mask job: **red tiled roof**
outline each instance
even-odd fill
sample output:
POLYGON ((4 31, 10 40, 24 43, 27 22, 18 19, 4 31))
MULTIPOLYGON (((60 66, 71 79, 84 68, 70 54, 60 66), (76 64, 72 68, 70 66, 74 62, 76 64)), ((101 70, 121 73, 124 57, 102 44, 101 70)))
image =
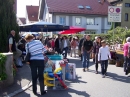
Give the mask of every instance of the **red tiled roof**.
MULTIPOLYGON (((92 14, 97 15, 107 15, 108 13, 108 9, 109 3, 105 0, 104 3, 100 3, 99 4, 98 0, 46 0, 48 8, 50 13, 52 12, 61 13, 66 13, 81 14, 90 14, 94 15, 92 14), (84 9, 79 9, 78 6, 80 5, 84 6, 84 9), (90 6, 92 8, 90 9, 86 9, 85 5, 86 6, 90 6)), ((102 0, 100 1, 102 2, 102 0)))
POLYGON ((23 24, 26 24, 26 18, 19 18, 23 24))
POLYGON ((39 6, 26 6, 26 8, 28 16, 29 21, 38 21, 38 18, 39 6))

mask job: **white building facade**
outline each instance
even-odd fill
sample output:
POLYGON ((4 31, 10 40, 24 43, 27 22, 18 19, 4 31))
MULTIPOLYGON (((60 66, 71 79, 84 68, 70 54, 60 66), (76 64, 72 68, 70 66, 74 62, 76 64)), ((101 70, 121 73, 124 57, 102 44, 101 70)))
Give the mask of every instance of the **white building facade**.
POLYGON ((81 32, 84 34, 84 33, 87 34, 98 34, 105 33, 111 28, 111 24, 112 23, 108 22, 108 16, 106 15, 98 15, 84 14, 74 13, 76 14, 68 13, 56 12, 50 13, 49 11, 50 5, 48 8, 46 1, 46 0, 45 1, 43 13, 43 18, 41 19, 39 19, 47 22, 60 24, 70 26, 74 26, 86 28, 86 31, 81 32))

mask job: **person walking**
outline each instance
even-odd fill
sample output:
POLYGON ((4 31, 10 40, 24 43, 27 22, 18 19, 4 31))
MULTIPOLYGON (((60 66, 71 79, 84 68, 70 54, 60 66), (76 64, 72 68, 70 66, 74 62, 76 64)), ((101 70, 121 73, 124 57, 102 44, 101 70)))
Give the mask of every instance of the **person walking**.
POLYGON ((54 51, 55 46, 55 42, 53 37, 51 40, 51 46, 54 51))
POLYGON ((98 61, 101 62, 101 67, 102 77, 105 78, 107 71, 108 64, 108 60, 111 59, 110 51, 108 47, 107 48, 105 40, 103 40, 101 41, 102 47, 99 48, 98 57, 98 61))
POLYGON ((101 37, 97 36, 96 39, 96 40, 93 44, 93 59, 95 59, 95 66, 96 72, 94 73, 98 74, 98 55, 99 49, 101 46, 101 37))
POLYGON ((44 55, 43 55, 46 51, 45 47, 44 46, 40 40, 33 40, 33 36, 29 34, 25 36, 25 39, 27 43, 26 46, 26 54, 29 52, 31 56, 30 58, 30 62, 27 62, 27 64, 29 64, 31 69, 32 81, 32 89, 34 94, 37 95, 37 77, 39 80, 41 94, 42 95, 46 94, 46 91, 44 89, 44 79, 43 75, 44 71, 44 55))
POLYGON ((77 43, 75 39, 74 37, 70 44, 71 46, 71 55, 70 55, 72 58, 72 54, 74 51, 74 56, 76 59, 76 49, 77 43))
POLYGON ((128 37, 127 39, 126 37, 126 42, 123 47, 124 57, 124 71, 127 76, 128 73, 128 67, 130 67, 130 50, 129 52, 130 46, 130 37, 128 37))
POLYGON ((61 54, 61 38, 60 34, 58 34, 58 38, 56 38, 55 43, 55 51, 59 54, 61 54))
POLYGON ((68 50, 70 46, 70 41, 66 38, 68 37, 64 36, 62 42, 61 43, 61 47, 64 58, 68 58, 67 57, 68 50))
POLYGON ((79 55, 81 58, 81 62, 82 60, 82 55, 81 50, 83 42, 86 40, 86 34, 84 34, 82 39, 80 39, 78 47, 79 49, 79 55))
POLYGON ((86 39, 83 43, 82 48, 82 52, 81 50, 83 61, 82 59, 83 70, 85 73, 85 68, 87 67, 87 72, 89 70, 89 66, 90 54, 91 50, 92 52, 93 46, 93 42, 89 39, 91 39, 90 36, 91 35, 86 35, 86 39), (86 64, 86 58, 87 60, 87 66, 86 64))

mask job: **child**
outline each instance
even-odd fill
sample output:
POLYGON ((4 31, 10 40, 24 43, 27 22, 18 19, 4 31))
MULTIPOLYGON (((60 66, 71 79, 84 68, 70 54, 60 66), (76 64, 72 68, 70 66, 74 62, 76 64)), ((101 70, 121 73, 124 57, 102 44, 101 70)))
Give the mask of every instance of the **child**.
POLYGON ((98 61, 102 62, 101 63, 101 67, 102 77, 105 78, 107 70, 108 64, 108 59, 111 59, 111 57, 109 49, 106 45, 106 42, 104 40, 102 41, 101 42, 102 47, 99 48, 98 59, 98 61))

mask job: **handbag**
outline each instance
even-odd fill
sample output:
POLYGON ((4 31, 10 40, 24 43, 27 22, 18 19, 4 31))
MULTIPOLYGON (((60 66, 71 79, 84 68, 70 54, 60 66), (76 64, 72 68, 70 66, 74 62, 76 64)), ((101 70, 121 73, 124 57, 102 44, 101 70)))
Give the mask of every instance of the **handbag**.
POLYGON ((31 55, 29 51, 29 45, 27 45, 28 50, 27 48, 28 52, 25 57, 25 62, 30 62, 30 59, 31 55))

